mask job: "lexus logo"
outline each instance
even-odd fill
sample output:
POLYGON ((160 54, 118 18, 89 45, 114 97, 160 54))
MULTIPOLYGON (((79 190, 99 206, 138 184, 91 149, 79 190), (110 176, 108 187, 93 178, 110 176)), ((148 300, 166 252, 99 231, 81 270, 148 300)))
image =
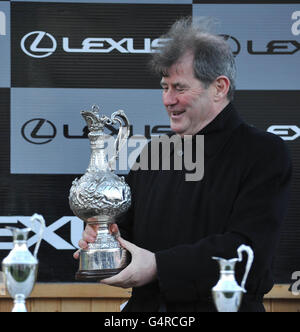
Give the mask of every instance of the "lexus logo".
POLYGON ((21 47, 24 53, 28 55, 29 56, 36 58, 44 58, 49 56, 54 53, 57 47, 57 43, 55 39, 51 34, 41 31, 35 31, 27 34, 22 38, 21 43, 21 47))
MULTIPOLYGON (((119 40, 115 40, 109 37, 101 38, 88 37, 82 40, 81 47, 77 48, 70 48, 69 37, 63 37, 61 46, 64 52, 69 53, 111 53, 112 51, 116 51, 127 54, 129 53, 138 54, 144 54, 158 52, 161 47, 167 42, 167 39, 158 39, 144 38, 144 43, 142 48, 136 48, 135 41, 133 38, 122 38, 119 40)), ((42 31, 36 31, 26 34, 21 40, 21 48, 26 55, 36 58, 44 58, 53 54, 57 48, 57 43, 55 38, 49 33, 42 31)))
POLYGON ((56 128, 53 123, 47 120, 41 118, 37 118, 27 121, 22 127, 21 132, 23 137, 27 142, 40 145, 42 144, 46 144, 52 141, 56 136, 57 131, 56 128))

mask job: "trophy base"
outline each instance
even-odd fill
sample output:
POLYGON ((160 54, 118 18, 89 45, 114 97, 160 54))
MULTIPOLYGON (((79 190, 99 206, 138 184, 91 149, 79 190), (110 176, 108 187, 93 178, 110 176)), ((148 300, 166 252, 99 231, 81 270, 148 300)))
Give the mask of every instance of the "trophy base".
POLYGON ((80 255, 80 261, 79 268, 75 276, 76 281, 99 281, 103 279, 111 277, 117 274, 123 270, 128 264, 128 252, 124 249, 120 247, 112 249, 90 250, 92 249, 85 250, 81 250, 80 255))
POLYGON ((98 270, 92 271, 78 271, 75 276, 75 279, 78 281, 89 281, 87 282, 94 281, 100 281, 104 279, 109 278, 119 273, 124 269, 122 268, 117 269, 98 270))
POLYGON ((79 261, 79 269, 75 276, 75 280, 86 281, 97 281, 114 276, 124 269, 128 264, 128 260, 129 256, 127 250, 121 247, 114 235, 109 232, 108 225, 106 222, 100 223, 98 228, 96 242, 88 244, 88 248, 80 250, 79 261))

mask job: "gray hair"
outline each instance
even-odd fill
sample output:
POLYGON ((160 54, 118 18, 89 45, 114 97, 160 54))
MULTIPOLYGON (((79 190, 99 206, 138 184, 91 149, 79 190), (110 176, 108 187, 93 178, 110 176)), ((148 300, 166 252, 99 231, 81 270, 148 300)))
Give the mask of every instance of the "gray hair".
POLYGON ((233 99, 235 88, 236 69, 234 56, 229 45, 223 37, 219 36, 212 32, 212 28, 216 27, 216 22, 208 18, 201 18, 196 20, 190 17, 177 20, 166 34, 159 38, 168 40, 158 52, 152 54, 152 59, 150 63, 153 70, 158 74, 162 76, 168 76, 168 69, 180 59, 184 55, 188 52, 192 52, 194 56, 194 76, 203 83, 206 89, 218 77, 222 75, 226 76, 230 82, 230 88, 227 96, 229 100, 233 99))

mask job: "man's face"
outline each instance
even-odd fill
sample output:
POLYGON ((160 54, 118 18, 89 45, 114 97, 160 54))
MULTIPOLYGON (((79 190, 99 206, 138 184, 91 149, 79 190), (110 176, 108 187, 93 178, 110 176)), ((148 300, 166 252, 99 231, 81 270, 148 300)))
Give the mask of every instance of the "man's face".
POLYGON ((213 106, 213 99, 212 97, 213 87, 211 86, 206 89, 200 81, 194 77, 193 60, 193 55, 187 54, 176 63, 169 68, 168 76, 162 78, 161 83, 163 90, 163 102, 170 118, 170 125, 172 130, 181 136, 186 135, 193 135, 200 131, 204 127, 212 112, 213 106))

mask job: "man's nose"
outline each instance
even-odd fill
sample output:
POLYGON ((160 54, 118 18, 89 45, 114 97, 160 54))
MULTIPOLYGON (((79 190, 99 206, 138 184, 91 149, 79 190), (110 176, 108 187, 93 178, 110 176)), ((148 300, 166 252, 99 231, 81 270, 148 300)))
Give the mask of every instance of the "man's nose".
POLYGON ((166 107, 172 106, 177 104, 178 100, 176 94, 172 91, 168 90, 163 93, 163 102, 166 107))

